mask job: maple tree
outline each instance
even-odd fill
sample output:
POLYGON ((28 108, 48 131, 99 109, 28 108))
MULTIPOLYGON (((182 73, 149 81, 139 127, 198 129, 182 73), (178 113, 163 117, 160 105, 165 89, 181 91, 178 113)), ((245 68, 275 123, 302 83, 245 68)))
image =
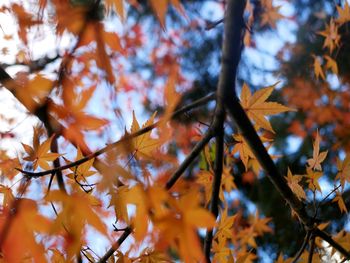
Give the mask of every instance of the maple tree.
MULTIPOLYGON (((131 0, 38 0, 27 5, 24 1, 10 1, 0 6, 0 19, 13 19, 15 26, 0 26, 4 46, 0 52, 8 60, 0 64, 0 83, 24 109, 26 115, 38 117, 28 144, 24 143, 11 129, 1 133, 1 140, 20 141, 20 147, 13 152, 2 144, 0 158, 0 262, 171 262, 177 260, 185 262, 253 262, 262 258, 261 254, 268 245, 278 244, 268 260, 279 262, 301 262, 340 261, 350 259, 349 233, 346 219, 350 204, 349 117, 349 40, 350 10, 348 1, 340 3, 329 2, 334 11, 322 10, 326 4, 295 0, 295 8, 313 8, 309 17, 290 17, 282 13, 283 4, 272 0, 230 0, 213 3, 221 17, 217 21, 199 17, 197 7, 206 5, 202 1, 158 0, 141 1, 131 0), (253 74, 245 74, 241 68, 250 66, 244 50, 258 50, 258 34, 278 31, 278 25, 284 20, 295 21, 299 25, 296 43, 285 43, 275 57, 281 67, 275 73, 280 78, 273 83, 264 80, 256 87, 253 74), (297 139, 302 142, 294 161, 286 145, 297 139), (51 36, 54 40, 54 56, 45 47, 51 36), (309 25, 308 33, 302 26, 309 25), (208 67, 216 63, 217 69, 208 67)), ((21 120, 11 119, 5 112, 0 115, 1 122, 14 126, 21 120)))

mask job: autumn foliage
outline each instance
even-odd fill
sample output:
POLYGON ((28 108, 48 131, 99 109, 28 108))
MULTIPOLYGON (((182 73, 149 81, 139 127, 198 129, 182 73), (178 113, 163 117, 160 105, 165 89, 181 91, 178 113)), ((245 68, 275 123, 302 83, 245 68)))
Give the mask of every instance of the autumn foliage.
POLYGON ((340 261, 350 259, 350 234, 338 220, 347 216, 349 207, 350 157, 349 72, 343 57, 349 45, 350 8, 347 1, 332 2, 333 13, 316 13, 318 28, 314 28, 313 36, 320 44, 309 52, 296 44, 286 43, 276 55, 281 65, 274 82, 267 82, 256 87, 249 78, 241 77, 240 60, 246 61, 244 51, 258 49, 255 34, 276 30, 281 20, 298 20, 283 14, 277 0, 235 0, 219 1, 214 4, 223 19, 211 21, 195 16, 190 4, 179 0, 39 0, 35 1, 11 1, 0 5, 1 36, 3 44, 0 71, 1 92, 11 93, 26 115, 36 117, 33 126, 20 136, 13 131, 20 120, 2 108, 0 121, 13 128, 0 134, 0 140, 9 141, 18 147, 0 146, 0 262, 253 262, 262 258, 261 253, 278 232, 276 218, 248 200, 250 190, 264 178, 270 179, 269 193, 276 193, 292 225, 285 224, 286 231, 296 226, 303 235, 296 240, 294 250, 286 251, 275 249, 267 260, 279 262, 318 262, 330 259, 340 261), (195 48, 196 40, 190 41, 187 35, 210 34, 211 29, 223 36, 222 49, 215 50, 220 56, 213 92, 204 92, 204 96, 196 97, 194 77, 205 78, 187 70, 187 52, 195 48), (292 153, 286 149, 280 150, 281 141, 292 143, 301 139, 309 148, 304 152, 299 148, 298 164, 285 162, 292 153), (322 208, 334 204, 336 210, 325 220, 322 208), (12 23, 2 25, 2 19, 11 19, 12 23), (295 63, 300 67, 292 70, 295 63))

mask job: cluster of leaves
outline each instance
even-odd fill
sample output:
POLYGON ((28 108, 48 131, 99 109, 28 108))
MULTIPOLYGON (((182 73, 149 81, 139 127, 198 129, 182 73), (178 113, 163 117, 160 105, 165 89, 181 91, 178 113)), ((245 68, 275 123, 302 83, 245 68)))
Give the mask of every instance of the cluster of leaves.
MULTIPOLYGON (((266 172, 282 195, 281 199, 291 206, 292 212, 306 229, 305 243, 293 261, 318 260, 338 252, 338 257, 349 258, 349 233, 343 229, 332 238, 323 231, 328 224, 319 222, 318 211, 325 202, 335 202, 342 213, 347 213, 347 207, 342 196, 350 179, 350 156, 336 159, 337 168, 333 190, 320 201, 318 195, 322 190, 319 180, 323 175, 323 165, 329 155, 328 151, 320 151, 321 136, 317 130, 313 145, 313 156, 306 161, 305 175, 294 174, 288 169, 285 178, 274 172, 274 163, 269 158, 276 159, 280 156, 268 155, 252 142, 255 136, 264 149, 273 149, 273 142, 279 135, 268 116, 296 110, 273 101, 268 101, 278 83, 252 92, 246 83, 242 85, 238 109, 242 109, 242 116, 231 116, 239 123, 246 116, 252 121, 238 130, 224 129, 225 112, 238 98, 222 98, 222 90, 218 89, 216 99, 216 110, 210 115, 211 125, 180 124, 174 117, 191 111, 213 99, 212 94, 184 106, 181 96, 192 83, 178 56, 182 47, 192 47, 181 35, 202 26, 200 21, 172 31, 167 28, 167 10, 175 11, 181 19, 189 20, 186 10, 179 0, 151 0, 145 5, 133 0, 79 1, 39 0, 33 10, 17 3, 2 6, 0 12, 15 19, 18 25, 17 32, 12 35, 4 34, 4 40, 20 42, 14 64, 28 67, 12 77, 0 66, 0 81, 31 114, 37 116, 43 125, 34 128, 32 145, 22 143, 23 151, 12 159, 5 151, 1 152, 0 169, 4 183, 0 185, 0 192, 3 196, 0 213, 0 244, 1 260, 5 262, 69 262, 86 260, 90 262, 166 262, 178 259, 183 261, 252 262, 258 257, 260 239, 274 233, 272 218, 263 216, 259 211, 249 212, 244 201, 233 196, 239 192, 243 181, 252 184, 266 172), (126 104, 136 105, 135 98, 144 102, 147 108, 152 96, 162 107, 160 116, 154 113, 141 127, 134 110, 129 131, 119 132, 120 138, 116 140, 113 125, 132 109, 126 104), (47 30, 47 25, 57 39, 72 41, 73 45, 68 47, 57 46, 58 54, 53 58, 33 59, 30 43, 37 41, 34 31, 47 30), (149 6, 161 26, 151 33, 160 34, 155 47, 147 54, 148 47, 145 29, 139 22, 128 24, 127 10, 140 12, 149 6), (143 67, 133 69, 133 61, 148 54, 147 62, 156 76, 153 82, 144 78, 143 67), (104 255, 97 255, 91 241, 92 228, 110 247, 104 255), (117 14, 125 30, 109 31, 107 19, 114 19, 117 14), (192 167, 190 175, 185 178, 180 177, 200 155, 199 167, 192 167), (99 150, 91 150, 93 143, 88 138, 95 135, 99 150), (46 66, 59 61, 54 71, 49 72, 46 66), (330 253, 322 241, 327 241, 334 248, 330 253), (224 132, 229 134, 228 144, 224 143, 224 132), (304 205, 314 207, 305 214, 304 205), (129 236, 133 239, 132 244, 123 241, 129 236), (101 104, 97 112, 92 110, 96 104, 101 104), (129 95, 128 99, 119 99, 121 95, 129 95), (203 242, 203 228, 207 234, 203 242), (146 90, 153 85, 152 93, 146 90), (183 161, 182 155, 188 153, 183 161)), ((325 91, 310 98, 307 90, 299 94, 287 87, 283 92, 292 107, 305 111, 313 109, 305 125, 308 129, 326 122, 337 112, 337 118, 344 118, 346 97, 330 88, 326 69, 338 76, 337 51, 343 46, 339 29, 348 25, 350 14, 347 2, 343 8, 336 6, 338 17, 331 19, 325 30, 317 33, 325 38, 323 46, 329 53, 313 55, 315 79, 309 84, 310 89, 319 82, 325 91), (325 94, 331 109, 329 116, 318 115, 314 106, 325 94), (305 95, 312 106, 299 97, 305 95), (339 100, 339 108, 330 104, 339 100)), ((253 28, 275 28, 279 19, 285 18, 272 0, 246 2, 245 11, 247 15, 246 25, 235 24, 239 37, 235 42, 253 47, 253 28), (243 28, 249 29, 243 38, 243 28)), ((292 260, 281 252, 276 262, 288 262, 292 260)), ((238 0, 227 3, 239 10, 238 0)), ((347 149, 346 141, 333 149, 347 149)), ((227 17, 225 24, 238 17, 227 17)), ((333 130, 344 132, 344 126, 333 130)), ((219 7, 226 8, 226 3, 219 3, 219 7)), ((342 133, 338 132, 337 137, 344 138, 342 133)))

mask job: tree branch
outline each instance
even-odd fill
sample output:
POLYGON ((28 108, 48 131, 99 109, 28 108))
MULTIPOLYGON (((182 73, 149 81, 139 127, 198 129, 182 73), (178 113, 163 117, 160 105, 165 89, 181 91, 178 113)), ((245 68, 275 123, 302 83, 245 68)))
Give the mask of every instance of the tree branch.
POLYGON ((209 128, 202 138, 194 147, 190 153, 173 174, 171 178, 167 181, 165 188, 168 190, 173 186, 180 177, 182 174, 192 162, 199 154, 205 146, 210 140, 213 136, 213 131, 212 127, 209 127, 209 128))
POLYGON ((119 238, 106 253, 102 256, 98 262, 98 263, 102 263, 107 261, 120 246, 124 241, 131 233, 132 231, 131 227, 127 227, 124 232, 119 238))
POLYGON ((339 251, 344 256, 346 260, 349 260, 350 258, 350 251, 348 251, 337 242, 336 241, 332 239, 332 237, 325 232, 319 229, 317 229, 314 231, 314 235, 319 237, 321 238, 328 243, 333 247, 339 251))
POLYGON ((307 229, 311 229, 313 226, 312 218, 307 213, 305 209, 305 205, 299 200, 291 190, 283 177, 279 172, 260 139, 240 103, 237 97, 235 87, 235 82, 237 69, 239 62, 243 45, 242 42, 244 34, 244 30, 245 26, 243 18, 243 13, 245 5, 245 1, 235 0, 228 1, 227 13, 225 16, 225 33, 223 46, 222 63, 222 67, 219 82, 219 89, 222 91, 219 95, 225 103, 226 110, 234 121, 256 157, 260 164, 265 170, 269 179, 270 179, 275 187, 301 220, 307 229))
POLYGON ((312 233, 311 236, 311 242, 310 249, 308 257, 308 263, 312 263, 312 260, 315 248, 315 238, 316 238, 312 233))
MULTIPOLYGON (((69 164, 65 165, 52 169, 40 172, 35 172, 25 171, 20 169, 16 169, 24 174, 31 177, 40 177, 70 168, 81 164, 87 161, 97 157, 118 146, 123 143, 125 143, 152 130, 165 121, 161 120, 153 124, 145 127, 134 133, 125 135, 119 140, 93 153, 89 154, 85 157, 69 164)), ((214 94, 211 94, 198 100, 174 112, 171 116, 171 119, 187 111, 200 106, 215 98, 214 94)))
MULTIPOLYGON (((223 168, 224 150, 224 129, 223 125, 225 116, 224 111, 220 110, 214 122, 215 127, 216 133, 216 145, 214 173, 214 178, 212 190, 212 196, 210 210, 216 219, 217 218, 219 210, 218 211, 219 203, 219 197, 221 186, 221 181, 223 168)), ((206 235, 204 248, 205 256, 207 263, 211 262, 210 257, 210 252, 212 244, 213 234, 213 229, 208 230, 206 235)))
POLYGON ((310 239, 311 235, 311 231, 312 233, 311 229, 309 232, 308 230, 304 238, 302 245, 294 258, 292 262, 293 263, 297 263, 297 262, 304 251, 310 239))

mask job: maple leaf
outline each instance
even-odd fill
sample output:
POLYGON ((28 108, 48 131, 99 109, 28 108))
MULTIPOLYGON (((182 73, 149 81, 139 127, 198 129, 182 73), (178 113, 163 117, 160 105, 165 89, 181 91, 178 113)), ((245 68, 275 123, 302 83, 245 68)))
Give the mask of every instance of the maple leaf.
MULTIPOLYGON (((136 158, 140 158, 144 157, 149 158, 153 158, 152 154, 155 149, 159 146, 159 144, 158 140, 151 138, 151 131, 150 131, 136 137, 132 139, 132 151, 133 151, 136 158)), ((133 119, 130 132, 134 133, 140 130, 140 126, 135 116, 134 110, 133 112, 133 119)), ((153 124, 156 113, 156 111, 151 117, 151 118, 144 123, 142 127, 143 128, 152 124, 153 124)))
POLYGON ((308 168, 307 169, 307 174, 303 176, 306 177, 308 184, 308 188, 312 190, 313 191, 318 190, 316 191, 322 192, 319 184, 318 180, 323 174, 322 172, 318 172, 313 170, 314 169, 308 168))
POLYGON ((123 23, 125 20, 124 0, 106 0, 105 3, 106 9, 108 14, 112 8, 114 9, 120 18, 123 23))
POLYGON ((319 79, 320 76, 323 80, 325 80, 325 76, 321 66, 320 58, 317 56, 313 55, 314 61, 314 65, 313 63, 314 72, 317 80, 318 79, 319 79))
POLYGON ((341 6, 336 5, 336 6, 338 13, 339 16, 338 17, 335 21, 341 25, 350 21, 350 10, 349 5, 347 1, 345 1, 345 3, 344 8, 339 7, 341 6))
MULTIPOLYGON (((206 171, 202 170, 197 174, 197 178, 196 182, 201 186, 204 188, 205 198, 206 205, 210 202, 212 194, 212 189, 214 176, 213 171, 206 171)), ((234 180, 229 168, 224 166, 221 181, 221 185, 220 190, 219 197, 222 202, 225 202, 224 191, 228 192, 228 193, 237 188, 234 182, 234 180)))
POLYGON ((329 56, 327 55, 324 56, 324 57, 327 61, 326 65, 326 69, 331 69, 332 72, 336 75, 338 75, 338 69, 337 62, 329 56))
POLYGON ((322 171, 321 163, 324 161, 327 155, 328 151, 324 151, 320 153, 320 137, 318 131, 317 132, 316 137, 313 146, 313 158, 307 160, 307 162, 310 168, 315 170, 322 171))
POLYGON ((179 197, 179 199, 173 198, 168 199, 169 208, 168 212, 154 218, 153 222, 156 228, 160 230, 162 239, 159 241, 164 247, 164 243, 171 245, 176 244, 181 258, 185 262, 191 262, 194 260, 203 261, 203 256, 201 246, 196 231, 197 228, 212 228, 215 224, 215 218, 209 211, 199 206, 200 196, 197 191, 191 191, 179 197), (192 249, 188 249, 189 245, 192 249))
POLYGON ((233 233, 231 228, 232 228, 236 218, 236 215, 230 216, 227 215, 227 207, 225 210, 220 213, 220 220, 218 223, 217 231, 215 234, 214 239, 217 239, 220 244, 222 243, 225 244, 226 240, 231 238, 233 233))
POLYGON ((12 190, 11 188, 4 185, 0 184, 0 194, 2 194, 2 205, 0 206, 2 209, 9 208, 10 208, 12 204, 15 199, 14 194, 13 196, 12 190))
POLYGON ((261 218, 260 219, 258 210, 257 210, 253 221, 252 224, 252 228, 253 228, 255 233, 257 233, 257 235, 261 236, 266 232, 273 232, 271 228, 266 224, 271 221, 271 218, 261 218))
POLYGON ((333 199, 332 202, 337 202, 339 208, 342 213, 346 213, 348 212, 342 196, 340 192, 338 191, 336 191, 336 195, 333 199))
POLYGON ((264 11, 262 12, 260 26, 269 25, 273 28, 275 28, 277 20, 278 20, 285 17, 279 13, 279 8, 280 10, 281 6, 273 6, 272 0, 262 0, 261 2, 262 8, 263 6, 264 11))
MULTIPOLYGON (((261 167, 256 158, 250 147, 246 141, 241 134, 233 134, 232 136, 236 142, 231 152, 232 156, 233 155, 238 152, 241 159, 245 167, 246 171, 247 171, 249 167, 252 167, 253 169, 257 174, 261 167)), ((261 140, 264 144, 266 142, 270 142, 273 140, 263 137, 264 136, 259 136, 261 140)))
MULTIPOLYGON (((86 177, 88 177, 93 175, 97 172, 90 170, 94 162, 94 158, 91 159, 87 161, 82 164, 78 165, 79 166, 68 168, 74 173, 71 173, 67 174, 67 178, 68 177, 79 182, 81 181, 85 181, 86 183, 86 177)), ((77 151, 77 155, 75 159, 75 161, 82 159, 84 156, 81 151, 79 147, 78 147, 77 151)), ((68 164, 71 163, 71 162, 66 159, 65 159, 68 164)))
MULTIPOLYGON (((37 240, 37 233, 48 234, 51 226, 51 221, 39 213, 36 201, 23 198, 24 199, 17 200, 18 206, 14 212, 16 216, 13 217, 9 229, 6 230, 7 234, 1 249, 3 262, 11 262, 18 263, 22 262, 26 259, 32 262, 47 262, 45 258, 45 250, 44 245, 37 240), (20 236, 21 242, 17 242, 20 236)), ((3 233, 3 226, 9 227, 5 222, 5 218, 2 214, 0 217, 0 233, 3 233)))
MULTIPOLYGON (((213 258, 213 262, 224 262, 228 263, 229 261, 228 257, 232 257, 231 251, 230 250, 226 245, 216 241, 217 240, 213 240, 212 249, 213 254, 214 252, 213 258)), ((233 259, 232 262, 234 262, 233 259)))
POLYGON ((338 172, 335 178, 340 180, 340 183, 342 187, 343 190, 344 188, 346 180, 348 182, 350 182, 350 156, 347 155, 343 161, 341 161, 338 157, 337 160, 337 166, 338 172))
POLYGON ((45 200, 49 202, 58 202, 62 203, 62 210, 58 214, 51 231, 60 233, 64 225, 65 230, 64 232, 68 259, 75 255, 80 250, 83 240, 83 230, 86 224, 86 222, 108 238, 107 229, 101 218, 97 215, 93 209, 93 206, 96 206, 98 202, 95 197, 77 189, 77 191, 69 195, 61 191, 57 190, 50 191, 45 200))
POLYGON ((129 190, 127 186, 121 186, 116 189, 111 189, 110 193, 111 197, 110 203, 108 207, 109 207, 113 206, 117 220, 121 220, 127 223, 129 223, 129 218, 128 214, 127 209, 128 200, 127 197, 129 190))
POLYGON ((323 48, 328 48, 331 54, 335 48, 339 46, 340 39, 340 35, 338 33, 338 27, 334 21, 335 20, 331 19, 329 25, 326 25, 326 29, 322 31, 318 32, 318 34, 324 37, 325 37, 323 48))
POLYGON ((49 161, 53 161, 58 158, 62 154, 54 153, 49 153, 51 145, 52 140, 54 136, 54 135, 49 138, 41 144, 39 143, 39 139, 38 134, 36 129, 34 129, 33 140, 33 147, 30 146, 26 144, 22 143, 22 145, 28 156, 23 158, 24 160, 33 162, 33 170, 37 169, 38 166, 46 170, 50 170, 50 166, 48 163, 49 161))
POLYGON ((12 178, 17 175, 19 172, 16 168, 20 168, 21 166, 19 159, 17 157, 15 158, 11 158, 8 156, 7 155, 5 151, 0 151, 0 174, 10 179, 14 179, 12 178))
POLYGON ((275 102, 266 102, 267 99, 271 94, 278 82, 271 86, 263 88, 259 90, 252 95, 248 86, 244 83, 241 94, 241 102, 242 106, 246 111, 249 118, 253 120, 257 128, 262 128, 269 131, 274 132, 269 121, 267 120, 265 116, 273 115, 288 111, 295 111, 292 109, 275 102))
POLYGON ((306 199, 306 197, 305 193, 303 189, 299 183, 301 180, 303 176, 299 175, 292 175, 292 174, 289 168, 288 169, 288 173, 286 178, 288 185, 296 196, 301 200, 302 199, 306 199))
POLYGON ((152 8, 158 19, 158 20, 163 28, 164 30, 165 26, 165 15, 167 11, 169 2, 181 13, 184 14, 184 10, 179 0, 150 0, 150 3, 152 8))

